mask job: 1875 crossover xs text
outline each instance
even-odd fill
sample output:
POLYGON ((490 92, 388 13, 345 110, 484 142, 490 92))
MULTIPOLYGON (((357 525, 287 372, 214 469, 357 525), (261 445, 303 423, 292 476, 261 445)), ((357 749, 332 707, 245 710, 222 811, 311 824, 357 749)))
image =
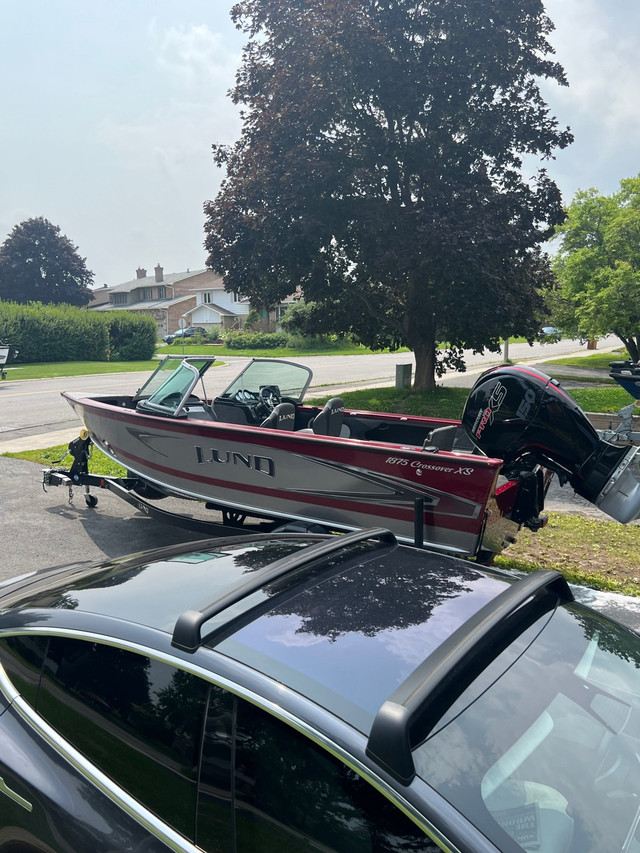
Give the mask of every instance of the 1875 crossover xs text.
POLYGON ((535 530, 544 523, 544 498, 552 472, 615 519, 626 523, 640 515, 640 485, 635 478, 638 448, 602 441, 576 403, 549 376, 524 366, 494 368, 481 376, 471 391, 460 421, 350 410, 336 397, 321 409, 302 403, 312 372, 301 364, 275 359, 254 359, 223 392, 210 396, 202 384, 215 359, 195 356, 185 358, 167 357, 134 396, 82 396, 65 393, 96 446, 130 471, 130 486, 146 496, 179 495, 240 515, 313 525, 344 532, 377 524, 391 529, 400 540, 459 555, 489 557, 513 539, 522 525, 535 530))

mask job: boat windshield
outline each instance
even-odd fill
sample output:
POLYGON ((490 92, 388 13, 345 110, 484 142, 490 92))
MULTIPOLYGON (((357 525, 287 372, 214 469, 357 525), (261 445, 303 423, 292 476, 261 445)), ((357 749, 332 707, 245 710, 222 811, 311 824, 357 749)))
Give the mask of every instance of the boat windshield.
POLYGON ((306 366, 286 361, 274 359, 253 359, 220 396, 229 399, 234 398, 238 393, 247 391, 257 395, 263 387, 276 387, 279 398, 285 398, 295 403, 301 403, 312 376, 312 371, 306 366))
POLYGON ((161 364, 147 382, 138 392, 135 398, 139 409, 173 415, 179 415, 200 378, 214 361, 210 359, 194 359, 184 360, 169 356, 161 364))

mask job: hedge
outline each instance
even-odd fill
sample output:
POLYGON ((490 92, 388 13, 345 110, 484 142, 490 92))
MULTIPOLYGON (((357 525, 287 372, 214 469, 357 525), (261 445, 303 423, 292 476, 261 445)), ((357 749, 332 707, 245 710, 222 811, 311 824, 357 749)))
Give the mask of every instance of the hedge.
POLYGON ((289 335, 282 333, 246 332, 227 332, 224 337, 224 343, 230 349, 246 350, 249 349, 276 349, 288 347, 289 341, 289 335))
POLYGON ((157 327, 153 318, 148 315, 138 315, 123 311, 99 313, 68 305, 44 305, 40 303, 21 304, 0 301, 0 341, 15 347, 19 351, 14 363, 47 363, 73 361, 144 360, 152 358, 155 350, 157 327))

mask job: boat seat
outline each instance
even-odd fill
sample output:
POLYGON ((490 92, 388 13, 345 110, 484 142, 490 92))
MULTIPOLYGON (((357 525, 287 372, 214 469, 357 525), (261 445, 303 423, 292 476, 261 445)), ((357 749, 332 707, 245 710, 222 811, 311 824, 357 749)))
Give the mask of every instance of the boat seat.
POLYGON ((340 398, 332 398, 327 402, 323 408, 314 419, 310 425, 314 434, 318 435, 341 436, 342 430, 344 415, 344 401, 340 398))
POLYGON ((219 420, 210 404, 204 402, 200 402, 196 405, 187 405, 185 409, 188 418, 217 421, 219 420))
POLYGON ((255 421, 249 419, 248 414, 248 407, 240 405, 233 401, 222 398, 216 398, 213 405, 213 409, 216 419, 224 423, 243 425, 256 425, 255 421))
POLYGON ((287 402, 283 402, 275 406, 273 410, 270 414, 260 425, 260 427, 274 429, 293 430, 295 423, 295 408, 293 404, 287 402))
POLYGON ((429 434, 423 445, 423 449, 430 447, 434 447, 438 449, 451 452, 455 451, 469 453, 473 453, 476 449, 463 427, 455 424, 436 428, 429 434))

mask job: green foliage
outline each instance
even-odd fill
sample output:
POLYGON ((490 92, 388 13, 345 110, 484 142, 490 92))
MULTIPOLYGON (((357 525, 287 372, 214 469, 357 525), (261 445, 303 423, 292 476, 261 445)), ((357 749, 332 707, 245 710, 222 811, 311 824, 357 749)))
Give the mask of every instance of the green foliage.
POLYGON ((261 323, 263 322, 263 318, 258 310, 253 307, 249 312, 246 318, 244 327, 246 331, 255 331, 260 330, 261 323))
POLYGON ((154 320, 147 315, 129 313, 125 311, 98 313, 68 305, 44 305, 37 303, 26 305, 8 302, 0 302, 0 339, 19 349, 19 354, 13 363, 20 364, 81 361, 135 360, 139 361, 151 359, 155 351, 157 328, 154 320))
POLYGON ((23 305, 7 302, 0 302, 0 339, 14 345, 20 352, 14 363, 49 362, 87 360, 102 361, 106 359, 109 345, 108 328, 103 316, 69 305, 47 306, 37 303, 23 305))
POLYGON ((151 359, 155 351, 158 330, 155 320, 149 315, 124 311, 106 312, 103 316, 109 332, 110 349, 109 356, 110 360, 135 361, 151 359))
POLYGON ((287 347, 288 343, 288 335, 281 333, 249 332, 226 332, 224 339, 228 349, 237 350, 273 349, 287 347))
POLYGON ((94 274, 87 269, 85 260, 78 255, 77 248, 66 236, 61 234, 59 228, 42 217, 27 220, 15 226, 0 248, 0 300, 20 303, 65 304, 80 306, 87 305, 91 298, 91 290, 94 274))
POLYGON ((346 348, 353 349, 356 345, 343 335, 308 335, 290 334, 288 337, 288 346, 292 349, 297 349, 309 352, 321 352, 342 351, 346 348))
POLYGON ((226 287, 249 294, 254 304, 269 307, 301 289, 306 300, 323 307, 324 330, 341 331, 374 348, 410 347, 415 352, 417 388, 433 387, 435 372, 461 363, 463 347, 498 349, 505 334, 535 339, 542 309, 541 292, 552 280, 548 260, 538 249, 564 215, 558 190, 542 168, 529 184, 520 171, 524 154, 546 158, 573 139, 550 115, 536 82, 542 78, 565 85, 563 69, 550 59, 549 33, 553 28, 539 0, 497 4, 492 0, 475 0, 462 6, 449 0, 379 2, 375 0, 239 0, 231 15, 249 37, 232 99, 244 108, 244 131, 234 147, 214 146, 216 162, 227 171, 217 199, 206 204, 208 265, 225 276, 226 287), (437 340, 450 341, 449 350, 437 351, 437 340))
POLYGON ((553 268, 561 285, 550 301, 554 321, 565 331, 587 340, 614 333, 622 340, 634 362, 640 360, 640 176, 620 181, 620 190, 610 196, 600 196, 595 189, 578 192, 569 207, 567 221, 556 230, 560 245, 553 268))
POLYGON ((588 412, 611 413, 617 413, 621 408, 630 404, 634 401, 630 394, 617 384, 610 387, 592 388, 577 388, 569 389, 569 393, 583 410, 588 412))

